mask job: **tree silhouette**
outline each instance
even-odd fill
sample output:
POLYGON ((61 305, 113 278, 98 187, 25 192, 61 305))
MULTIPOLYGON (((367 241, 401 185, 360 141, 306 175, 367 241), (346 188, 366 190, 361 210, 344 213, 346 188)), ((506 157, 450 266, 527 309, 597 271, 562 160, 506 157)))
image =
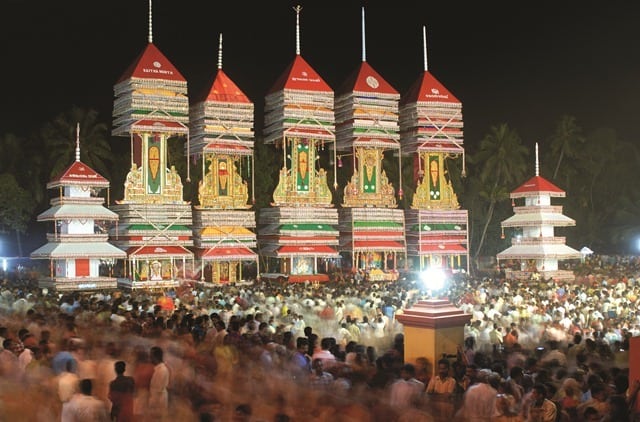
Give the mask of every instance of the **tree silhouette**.
POLYGON ((256 137, 254 145, 254 157, 255 163, 254 167, 255 175, 255 193, 254 193, 256 200, 255 209, 259 214, 259 210, 270 206, 272 200, 273 192, 277 184, 278 173, 282 166, 282 152, 278 153, 273 146, 265 144, 262 138, 256 137))
POLYGON ((586 137, 585 145, 576 155, 575 161, 581 177, 580 182, 575 184, 569 193, 569 197, 573 205, 571 209, 575 216, 580 241, 595 250, 613 252, 613 245, 610 241, 612 225, 615 224, 614 217, 621 214, 621 208, 627 207, 631 204, 622 198, 633 198, 638 196, 638 189, 635 183, 627 183, 633 179, 639 165, 637 148, 633 144, 620 140, 615 130, 607 128, 599 128, 589 133, 586 137))
POLYGON ((492 126, 489 131, 480 142, 478 151, 470 158, 470 162, 477 166, 477 173, 478 180, 474 187, 480 190, 475 192, 486 207, 483 226, 474 255, 476 261, 482 250, 488 229, 493 220, 495 209, 498 203, 503 202, 509 198, 509 192, 519 183, 523 182, 526 169, 525 158, 528 152, 524 146, 518 134, 505 123, 496 126, 492 126))
POLYGON ((32 216, 35 204, 31 196, 26 190, 19 186, 15 178, 12 174, 4 173, 0 175, 0 231, 15 231, 19 257, 23 255, 21 239, 21 234, 25 233, 32 216))
POLYGON ((558 175, 565 158, 570 159, 575 159, 580 150, 583 146, 585 142, 585 138, 582 133, 582 129, 577 125, 575 116, 562 115, 558 122, 554 133, 551 138, 551 142, 550 146, 551 152, 556 159, 556 163, 552 178, 555 181, 557 181, 558 175))
POLYGON ((87 110, 74 106, 69 111, 59 114, 52 121, 45 123, 39 135, 43 141, 46 153, 49 179, 55 177, 75 160, 76 136, 76 130, 78 123, 80 128, 80 158, 82 162, 110 180, 112 175, 110 169, 113 157, 109 140, 108 128, 106 124, 98 120, 98 113, 94 110, 87 110))

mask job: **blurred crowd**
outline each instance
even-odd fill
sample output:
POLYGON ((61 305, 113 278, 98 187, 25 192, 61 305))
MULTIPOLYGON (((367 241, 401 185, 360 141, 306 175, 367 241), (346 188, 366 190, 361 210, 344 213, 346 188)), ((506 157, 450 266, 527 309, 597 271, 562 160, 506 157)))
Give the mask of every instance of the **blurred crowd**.
POLYGON ((429 292, 416 279, 377 284, 353 279, 320 284, 259 282, 247 285, 185 286, 167 291, 113 292, 56 294, 41 289, 13 286, 6 281, 0 288, 0 414, 3 420, 40 421, 163 421, 446 421, 616 421, 639 420, 640 406, 637 399, 640 382, 629 375, 630 345, 640 333, 640 271, 635 260, 604 261, 594 258, 582 266, 575 282, 535 281, 509 281, 496 277, 474 278, 462 275, 453 276, 443 292, 429 292), (442 295, 472 316, 464 328, 464 344, 434 362, 424 358, 405 363, 403 326, 395 318, 419 300, 442 295))

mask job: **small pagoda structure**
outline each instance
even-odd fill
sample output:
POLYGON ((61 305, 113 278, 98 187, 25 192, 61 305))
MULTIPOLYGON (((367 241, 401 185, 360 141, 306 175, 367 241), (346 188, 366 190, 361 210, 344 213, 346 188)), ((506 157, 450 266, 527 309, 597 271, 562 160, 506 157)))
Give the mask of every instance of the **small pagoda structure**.
POLYGON ((420 270, 433 267, 454 270, 468 270, 469 261, 468 242, 468 211, 461 209, 448 172, 448 164, 451 160, 463 156, 462 173, 464 177, 464 161, 462 103, 428 71, 426 40, 426 27, 423 28, 424 71, 402 98, 400 104, 400 136, 403 147, 403 155, 413 156, 416 187, 412 202, 411 209, 406 211, 407 236, 407 254, 418 260, 415 269, 420 270))
POLYGON ((104 206, 105 199, 98 195, 101 190, 109 188, 109 181, 80 161, 79 125, 78 124, 76 132, 75 161, 60 174, 47 184, 47 189, 58 189, 58 195, 50 200, 51 207, 37 217, 37 221, 50 221, 54 223, 54 232, 47 235, 47 243, 31 253, 31 259, 48 259, 50 263, 50 275, 39 280, 39 286, 60 292, 69 291, 91 291, 117 288, 117 278, 112 274, 115 262, 126 258, 126 253, 108 242, 108 226, 118 220, 118 215, 104 206))
MULTIPOLYGON (((260 210, 258 238, 260 254, 271 259, 267 272, 287 274, 290 281, 326 281, 329 267, 339 255, 336 249, 338 245, 338 214, 332 203, 333 196, 330 189, 327 171, 320 164, 321 152, 329 150, 335 142, 335 130, 333 90, 303 58, 300 53, 300 27, 299 18, 302 7, 296 6, 296 57, 265 97, 265 117, 264 142, 282 149, 283 163, 274 193, 272 207, 260 210)), ((333 187, 337 186, 334 166, 333 187)))
POLYGON ((188 111, 187 82, 181 74, 153 43, 152 28, 152 8, 149 0, 149 27, 148 44, 142 53, 125 72, 114 87, 113 136, 128 136, 131 147, 131 168, 127 175, 124 188, 124 198, 110 208, 119 214, 121 224, 111 232, 112 242, 128 253, 123 278, 118 281, 122 288, 137 289, 175 287, 193 271, 193 254, 186 247, 193 245, 191 229, 192 216, 190 203, 183 200, 183 188, 181 177, 173 166, 168 166, 167 153, 169 138, 188 137, 188 111))
MULTIPOLYGON (((352 175, 344 190, 342 208, 339 213, 340 251, 350 257, 352 270, 365 272, 369 280, 397 280, 398 260, 406 261, 404 211, 397 208, 395 188, 389 180, 383 167, 385 152, 394 153, 400 158, 400 151, 398 119, 398 103, 401 95, 366 62, 365 12, 362 8, 362 63, 345 83, 336 98, 336 148, 338 152, 338 166, 343 165, 342 157, 352 157, 348 162, 352 175)), ((398 174, 402 173, 398 158, 398 174)), ((402 196, 400 181, 400 197, 402 196)))
POLYGON ((504 233, 505 228, 514 229, 515 234, 511 239, 511 246, 497 255, 498 262, 507 262, 505 272, 507 279, 528 280, 539 277, 557 280, 574 280, 575 276, 572 271, 559 269, 559 261, 576 259, 580 259, 582 255, 579 251, 567 246, 565 237, 555 236, 553 228, 575 226, 575 221, 564 215, 562 205, 551 205, 551 197, 566 197, 565 192, 544 178, 539 175, 538 145, 536 142, 535 149, 536 162, 535 167, 535 176, 514 190, 510 195, 513 202, 514 215, 500 223, 504 233), (524 199, 524 205, 516 205, 516 200, 524 199))
POLYGON ((256 236, 254 231, 256 224, 254 211, 250 210, 248 182, 243 179, 243 173, 253 180, 253 129, 254 105, 222 69, 222 34, 219 36, 218 69, 212 84, 203 97, 190 107, 190 122, 191 138, 189 156, 201 159, 203 176, 198 188, 199 205, 195 206, 193 212, 193 233, 194 243, 200 263, 200 282, 205 283, 222 283, 240 281, 243 277, 243 262, 250 261, 258 265, 258 255, 251 249, 256 247, 256 236))

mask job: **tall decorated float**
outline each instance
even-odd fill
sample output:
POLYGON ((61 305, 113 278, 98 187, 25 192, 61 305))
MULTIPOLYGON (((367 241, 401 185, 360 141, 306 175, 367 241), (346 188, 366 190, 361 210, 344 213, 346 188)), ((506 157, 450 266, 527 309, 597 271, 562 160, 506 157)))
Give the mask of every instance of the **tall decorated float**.
POLYGON ((190 134, 187 126, 189 109, 186 80, 174 66, 153 43, 152 28, 152 9, 149 1, 149 27, 148 44, 144 50, 125 72, 114 87, 113 136, 129 137, 131 151, 130 170, 127 175, 124 188, 124 198, 110 208, 120 216, 120 225, 110 233, 112 242, 127 252, 127 261, 119 285, 124 288, 137 289, 175 287, 193 271, 193 253, 186 248, 193 245, 191 227, 192 220, 191 205, 183 199, 183 187, 181 177, 173 166, 168 164, 167 151, 169 140, 179 142, 190 134))
POLYGON ((47 189, 57 189, 59 194, 50 200, 51 207, 37 217, 38 221, 53 221, 54 232, 47 234, 47 243, 31 253, 31 259, 48 259, 50 263, 49 275, 38 280, 40 287, 54 289, 59 292, 68 291, 87 291, 105 289, 116 289, 117 280, 112 271, 117 260, 126 259, 126 253, 108 242, 108 227, 118 221, 118 215, 104 206, 105 199, 98 195, 101 190, 109 188, 109 181, 82 162, 80 156, 79 126, 77 127, 75 161, 60 174, 47 184, 47 189))
POLYGON ((423 26, 423 39, 424 71, 402 98, 400 104, 400 134, 404 155, 413 157, 416 186, 411 207, 406 213, 408 255, 414 257, 415 269, 421 271, 430 268, 448 269, 452 270, 463 269, 468 271, 469 260, 468 243, 468 211, 460 208, 459 202, 452 186, 448 166, 451 160, 463 156, 462 171, 464 176, 464 161, 462 104, 428 70, 426 42, 426 30, 423 26))
MULTIPOLYGON (((401 174, 398 111, 399 93, 366 62, 365 14, 362 8, 362 63, 345 83, 335 99, 337 165, 350 168, 352 174, 344 190, 342 208, 339 213, 340 251, 350 260, 352 271, 364 272, 370 280, 396 280, 399 259, 404 263, 406 256, 404 213, 397 206, 395 188, 389 180, 383 167, 385 152, 397 155, 398 174, 401 174)), ((400 181, 400 196, 402 197, 400 181)))
POLYGON ((243 263, 250 262, 257 263, 257 255, 253 250, 256 246, 256 236, 254 231, 256 224, 254 211, 249 210, 249 192, 253 193, 243 175, 253 180, 253 131, 254 105, 222 69, 222 33, 219 38, 218 69, 210 89, 190 107, 190 123, 191 135, 189 155, 201 161, 203 176, 198 188, 198 204, 193 211, 193 231, 194 243, 200 263, 200 282, 222 283, 240 281, 243 277, 243 263))
MULTIPOLYGON (((320 163, 322 152, 326 154, 335 142, 334 98, 333 91, 300 54, 300 5, 296 10, 296 57, 265 97, 264 141, 268 144, 273 144, 281 150, 283 162, 271 207, 260 209, 258 239, 260 254, 269 260, 266 272, 286 274, 290 281, 327 281, 330 267, 339 256, 337 251, 338 241, 338 214, 332 203, 333 196, 329 185, 331 177, 320 163)), ((334 189, 337 185, 334 167, 333 181, 334 189)))
POLYGON ((535 277, 551 278, 558 280, 574 280, 575 276, 571 270, 559 268, 559 261, 576 260, 582 257, 580 252, 566 245, 565 237, 555 236, 553 228, 575 226, 575 221, 563 214, 563 207, 559 205, 551 205, 551 198, 566 197, 565 192, 544 178, 539 175, 538 145, 536 142, 535 149, 536 162, 535 167, 535 176, 527 181, 512 192, 510 196, 513 202, 514 215, 501 222, 504 237, 504 228, 513 229, 514 234, 511 238, 511 246, 497 255, 498 262, 506 265, 505 273, 507 278, 512 279, 528 280, 535 277), (516 200, 524 199, 524 205, 516 205, 516 200))

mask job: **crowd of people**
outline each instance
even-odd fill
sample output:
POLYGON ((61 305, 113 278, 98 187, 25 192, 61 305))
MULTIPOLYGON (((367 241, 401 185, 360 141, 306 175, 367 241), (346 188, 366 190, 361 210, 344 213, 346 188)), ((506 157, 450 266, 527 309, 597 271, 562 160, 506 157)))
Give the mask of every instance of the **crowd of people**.
POLYGON ((456 421, 613 421, 640 420, 639 380, 629 378, 629 349, 640 332, 640 269, 635 259, 607 261, 595 258, 577 271, 577 281, 569 283, 546 280, 518 282, 494 277, 474 278, 458 274, 441 294, 472 316, 464 328, 464 345, 432 363, 424 357, 405 363, 403 327, 395 317, 417 301, 433 296, 414 279, 380 284, 351 279, 321 284, 258 282, 248 285, 222 285, 181 288, 168 291, 107 292, 54 294, 38 288, 16 287, 5 281, 0 288, 0 414, 7 420, 42 421, 148 421, 169 420, 192 421, 456 421))

